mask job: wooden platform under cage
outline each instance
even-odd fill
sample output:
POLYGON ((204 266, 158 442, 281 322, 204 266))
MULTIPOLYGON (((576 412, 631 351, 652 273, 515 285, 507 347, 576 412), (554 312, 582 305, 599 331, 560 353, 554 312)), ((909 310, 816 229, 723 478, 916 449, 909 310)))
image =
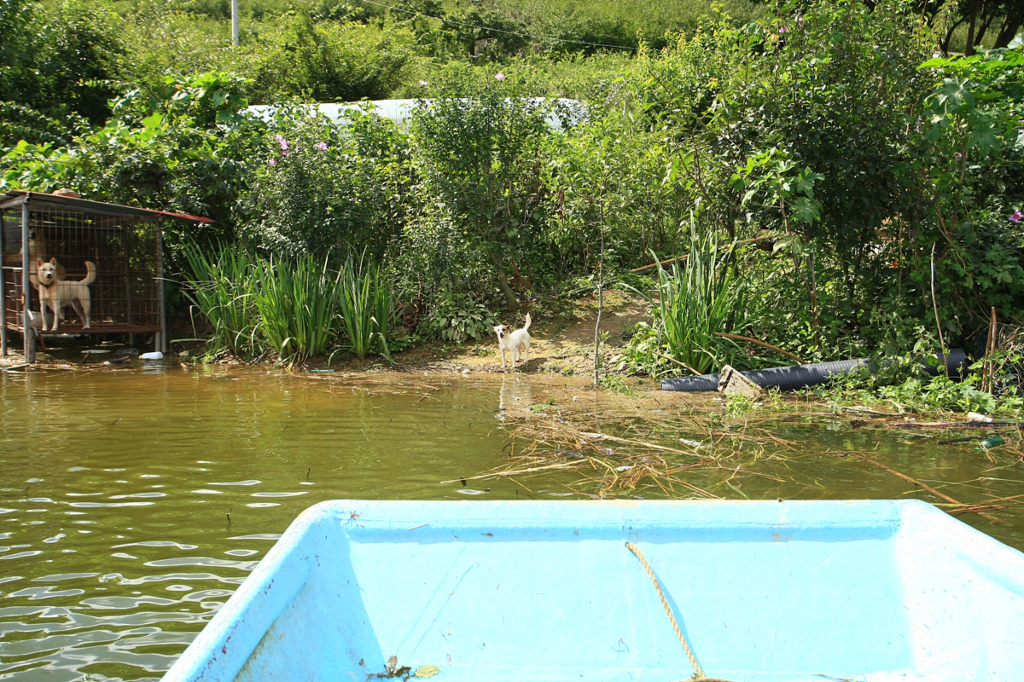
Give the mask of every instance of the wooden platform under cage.
MULTIPOLYGON (((157 333, 161 331, 160 326, 156 325, 94 322, 88 330, 79 322, 60 323, 57 332, 47 331, 40 333, 47 336, 52 335, 114 334, 133 333, 157 333)), ((8 321, 6 329, 23 333, 23 325, 8 321)))

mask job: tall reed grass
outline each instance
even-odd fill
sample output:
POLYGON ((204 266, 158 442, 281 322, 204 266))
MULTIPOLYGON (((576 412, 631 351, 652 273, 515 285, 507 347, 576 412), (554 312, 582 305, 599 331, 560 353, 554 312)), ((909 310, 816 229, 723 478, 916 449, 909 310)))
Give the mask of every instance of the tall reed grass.
POLYGON ((207 255, 194 244, 184 249, 191 273, 184 278, 190 289, 186 295, 208 320, 213 329, 212 342, 216 349, 227 349, 237 356, 253 354, 259 343, 254 316, 254 291, 253 278, 255 261, 246 251, 222 245, 212 257, 207 255))
POLYGON ((700 373, 705 373, 735 362, 736 345, 729 340, 715 335, 719 332, 730 333, 742 333, 747 325, 746 296, 747 284, 728 263, 729 250, 720 247, 713 233, 698 235, 695 227, 691 224, 691 248, 684 267, 674 262, 670 273, 658 265, 658 298, 655 310, 655 327, 671 356, 700 373))
POLYGON ((259 289, 254 298, 259 317, 261 334, 282 360, 300 360, 325 354, 336 335, 339 307, 338 292, 341 273, 329 271, 327 263, 307 254, 290 261, 272 259, 262 262, 257 269, 259 289))
POLYGON ((379 353, 391 361, 388 340, 395 326, 395 310, 391 289, 380 266, 368 267, 361 262, 357 265, 350 257, 341 270, 338 297, 343 327, 351 350, 361 359, 371 352, 379 353))
POLYGON ((241 358, 268 347, 283 361, 295 362, 342 349, 350 350, 360 358, 376 352, 391 360, 388 340, 395 328, 395 308, 390 284, 379 266, 371 267, 348 259, 339 270, 330 270, 327 259, 321 261, 308 255, 290 259, 262 259, 231 247, 221 247, 211 258, 193 245, 185 250, 192 273, 185 278, 192 291, 187 294, 207 318, 214 330, 212 341, 216 347, 228 349, 241 358))

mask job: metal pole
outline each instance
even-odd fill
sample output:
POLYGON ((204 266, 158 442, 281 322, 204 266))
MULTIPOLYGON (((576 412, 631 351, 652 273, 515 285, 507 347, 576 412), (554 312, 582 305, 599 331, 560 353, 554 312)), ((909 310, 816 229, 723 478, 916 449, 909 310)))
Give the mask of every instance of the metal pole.
POLYGON ((156 338, 156 346, 155 350, 167 354, 169 351, 169 345, 167 339, 167 330, 164 286, 163 263, 162 223, 157 222, 157 264, 158 292, 158 301, 160 316, 160 325, 161 329, 156 338))
POLYGON ((34 333, 31 325, 30 310, 31 297, 30 278, 30 251, 29 208, 30 194, 26 193, 22 206, 22 297, 23 329, 23 344, 24 362, 29 363, 34 362, 34 333))
MULTIPOLYGON (((0 354, 4 357, 8 356, 7 333, 6 298, 5 275, 2 269, 2 261, 0 261, 0 354)), ((2 211, 0 211, 0 259, 5 252, 4 242, 6 229, 2 211)))
POLYGON ((239 44, 239 20, 238 15, 239 11, 238 0, 231 0, 232 31, 232 44, 237 47, 239 44))
MULTIPOLYGON (((125 244, 124 250, 123 271, 126 287, 126 324, 130 328, 134 325, 133 304, 133 287, 132 274, 129 262, 130 240, 128 238, 129 230, 123 222, 120 227, 122 232, 122 243, 125 244)), ((134 334, 129 331, 129 345, 134 347, 134 334)), ((138 224, 133 222, 133 226, 138 224)))

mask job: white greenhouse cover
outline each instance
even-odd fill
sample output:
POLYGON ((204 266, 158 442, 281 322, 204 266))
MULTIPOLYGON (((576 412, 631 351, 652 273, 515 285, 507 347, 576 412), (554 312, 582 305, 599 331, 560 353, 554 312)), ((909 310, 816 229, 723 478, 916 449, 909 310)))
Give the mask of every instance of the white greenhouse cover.
MULTIPOLYGON (((378 115, 389 119, 404 129, 407 128, 413 112, 418 105, 419 100, 413 99, 371 100, 378 115)), ((360 110, 364 105, 361 101, 349 103, 326 103, 299 105, 315 109, 335 123, 345 123, 349 117, 347 112, 360 110)), ((584 118, 585 110, 583 104, 576 100, 559 97, 556 101, 567 113, 569 121, 574 125, 584 118)), ((255 116, 269 122, 273 119, 275 112, 279 107, 275 105, 253 105, 244 110, 244 113, 255 116)), ((548 112, 546 116, 549 127, 553 130, 562 130, 562 120, 553 112, 548 112)), ((536 97, 530 99, 540 105, 547 101, 547 98, 536 97)))

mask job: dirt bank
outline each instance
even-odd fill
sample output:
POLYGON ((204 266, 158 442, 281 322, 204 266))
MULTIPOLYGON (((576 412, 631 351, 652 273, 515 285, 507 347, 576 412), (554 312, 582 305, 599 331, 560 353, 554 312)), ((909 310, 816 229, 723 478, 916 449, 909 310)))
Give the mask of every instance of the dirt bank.
MULTIPOLYGON (((591 375, 593 371, 594 337, 598 306, 596 297, 573 301, 572 307, 556 312, 549 312, 542 309, 534 311, 530 330, 531 342, 528 364, 517 367, 517 371, 532 374, 559 374, 565 376, 591 375)), ((433 342, 394 356, 397 368, 430 368, 460 371, 467 369, 473 372, 502 372, 501 359, 496 337, 490 336, 477 342, 466 343, 459 347, 452 343, 433 342)), ((641 300, 628 297, 617 291, 605 292, 601 328, 602 336, 606 337, 601 346, 605 362, 619 353, 628 340, 628 332, 638 323, 648 318, 646 304, 641 300)), ((359 362, 349 362, 348 366, 359 368, 359 362)), ((513 321, 502 319, 511 327, 513 321)))

